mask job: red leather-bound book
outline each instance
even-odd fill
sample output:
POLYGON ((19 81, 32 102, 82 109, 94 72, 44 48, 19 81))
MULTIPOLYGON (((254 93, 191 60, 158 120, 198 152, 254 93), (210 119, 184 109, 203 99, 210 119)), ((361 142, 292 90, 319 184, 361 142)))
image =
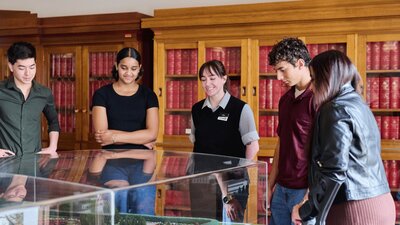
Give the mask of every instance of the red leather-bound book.
POLYGON ((184 92, 183 94, 184 98, 183 102, 184 102, 183 108, 187 109, 191 109, 191 108, 193 104, 193 98, 192 81, 190 80, 185 80, 184 82, 183 80, 184 86, 184 92))
POLYGON ((273 137, 275 132, 274 131, 275 128, 274 123, 274 116, 270 115, 267 115, 266 118, 266 137, 273 137))
POLYGON ((370 99, 370 106, 372 109, 376 109, 379 108, 380 94, 380 86, 379 82, 380 78, 378 77, 370 77, 371 84, 370 99))
POLYGON ((212 60, 212 48, 206 48, 206 61, 208 61, 212 60))
POLYGON ((66 58, 67 61, 66 74, 67 72, 66 76, 71 77, 73 76, 72 70, 73 62, 73 56, 71 55, 66 58))
POLYGON ((399 186, 399 171, 398 164, 396 160, 390 160, 389 163, 389 186, 392 188, 398 188, 399 186))
POLYGON ((181 52, 181 73, 185 75, 188 75, 190 72, 190 49, 182 49, 181 52))
POLYGON ((318 45, 316 44, 308 44, 306 45, 309 51, 311 58, 316 57, 314 56, 318 55, 318 45))
POLYGON ((172 82, 173 87, 172 94, 172 108, 174 109, 178 109, 179 107, 179 105, 181 98, 179 91, 180 87, 180 83, 183 81, 175 80, 173 81, 172 82))
POLYGON ((179 103, 178 108, 182 109, 185 108, 185 101, 187 97, 186 95, 185 97, 185 85, 186 87, 185 83, 189 81, 184 80, 180 80, 178 81, 179 83, 179 91, 178 89, 179 97, 179 103))
POLYGON ((390 91, 390 78, 386 76, 384 78, 383 76, 379 78, 379 108, 384 109, 388 109, 390 100, 389 101, 390 91))
POLYGON ((259 84, 259 108, 262 109, 266 109, 266 103, 267 93, 267 89, 266 84, 267 86, 267 80, 265 79, 261 79, 260 77, 259 84))
POLYGON ((383 70, 388 70, 390 65, 390 56, 391 42, 382 42, 381 48, 380 63, 380 69, 383 70))
POLYGON ((96 68, 95 69, 96 63, 96 57, 95 53, 90 52, 89 55, 89 77, 94 77, 94 75, 96 68))
POLYGON ((399 53, 400 55, 399 46, 399 42, 397 41, 392 41, 391 43, 390 54, 390 58, 389 69, 394 70, 398 70, 400 66, 399 63, 399 53))
POLYGON ((259 133, 260 137, 267 137, 267 116, 264 115, 260 115, 259 118, 259 133))
POLYGON ((54 81, 54 98, 56 106, 57 107, 61 107, 62 105, 62 101, 61 103, 62 97, 61 99, 62 92, 61 88, 62 82, 58 81, 54 81))
POLYGON ((261 73, 265 73, 267 72, 268 56, 268 50, 267 46, 260 46, 259 51, 259 72, 261 73))
POLYGON ((393 139, 395 140, 399 139, 399 116, 391 116, 390 119, 389 137, 389 139, 393 139))
POLYGON ((318 44, 318 54, 324 52, 328 50, 328 44, 318 44))
POLYGON ((173 107, 173 82, 175 81, 167 80, 166 83, 166 103, 167 109, 172 109, 173 107))
POLYGON ((221 61, 221 52, 222 48, 221 48, 216 47, 212 48, 212 58, 213 60, 217 60, 221 61))
POLYGON ((381 138, 384 139, 389 139, 390 135, 389 136, 390 128, 391 116, 382 116, 381 123, 381 138))
POLYGON ((232 56, 231 55, 231 50, 230 48, 226 48, 224 49, 225 55, 225 59, 224 66, 227 74, 229 74, 232 69, 231 70, 232 65, 230 65, 231 60, 230 60, 232 56))
POLYGON ((273 79, 268 79, 270 78, 266 79, 266 99, 265 97, 266 103, 266 109, 272 109, 273 107, 273 79))
POLYGON ((277 134, 277 130, 279 122, 279 116, 274 116, 274 137, 279 136, 277 134))
POLYGON ((195 80, 193 81, 192 82, 192 105, 196 103, 198 100, 198 82, 199 81, 195 80))
POLYGON ((165 125, 164 129, 165 135, 173 135, 173 115, 169 114, 165 115, 165 125))
POLYGON ((104 53, 103 58, 103 76, 107 77, 110 73, 111 74, 110 66, 109 57, 109 52, 104 52, 103 55, 104 53))
POLYGON ((56 60, 56 56, 53 54, 50 55, 51 61, 51 66, 50 77, 53 77, 51 78, 55 77, 55 70, 56 60))
POLYGON ((374 70, 378 70, 380 69, 381 55, 381 42, 372 42, 371 47, 371 56, 372 54, 371 61, 371 69, 374 70))
POLYGON ((400 77, 390 77, 390 96, 389 94, 390 108, 393 109, 398 109, 400 104, 400 77))
POLYGON ((60 77, 61 75, 61 54, 56 54, 54 55, 55 57, 55 75, 56 77, 60 77))
POLYGON ((225 57, 227 56, 226 52, 227 54, 227 48, 221 48, 220 53, 219 51, 220 60, 223 64, 225 66, 226 68, 226 66, 228 62, 227 62, 229 58, 225 57))
POLYGON ((237 64, 236 66, 237 60, 236 61, 237 55, 237 50, 236 52, 235 48, 228 48, 230 52, 229 55, 229 66, 228 71, 230 72, 226 72, 230 74, 235 74, 237 73, 236 68, 237 70, 237 64))
POLYGON ((98 52, 97 55, 97 72, 96 76, 101 77, 103 74, 104 76, 104 56, 103 52, 98 52))
POLYGON ((197 75, 198 71, 197 72, 198 63, 198 59, 197 50, 195 49, 191 49, 190 52, 190 69, 189 73, 193 75, 197 75))
POLYGON ((234 48, 235 52, 236 55, 234 56, 236 57, 235 60, 235 72, 236 74, 240 74, 241 72, 241 48, 234 48))
POLYGON ((189 127, 188 123, 189 119, 187 115, 180 115, 179 120, 180 118, 179 127, 179 135, 185 135, 185 131, 187 127, 188 129, 189 127))
POLYGON ((169 75, 173 75, 175 71, 175 65, 174 67, 175 63, 174 54, 175 54, 173 49, 169 49, 168 51, 167 49, 167 74, 169 75))
POLYGON ((180 123, 181 120, 180 119, 181 115, 173 115, 173 135, 178 135, 180 134, 180 130, 179 130, 181 126, 180 123))
POLYGON ((177 75, 181 75, 182 73, 182 50, 180 49, 175 49, 174 52, 174 74, 177 75))
POLYGON ((281 81, 276 79, 273 79, 272 82, 273 82, 272 91, 272 108, 274 109, 278 109, 279 102, 281 95, 281 81))
POLYGON ((372 43, 370 42, 368 42, 366 46, 366 68, 367 70, 371 70, 372 68, 372 43))

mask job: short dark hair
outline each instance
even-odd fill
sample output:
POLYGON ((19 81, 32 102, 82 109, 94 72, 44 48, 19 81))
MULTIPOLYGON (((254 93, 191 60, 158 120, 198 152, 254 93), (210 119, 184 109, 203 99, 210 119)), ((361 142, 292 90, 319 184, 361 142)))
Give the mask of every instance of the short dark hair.
POLYGON ((224 91, 229 91, 229 86, 230 82, 229 77, 226 73, 225 67, 224 66, 222 62, 218 60, 211 60, 206 62, 200 67, 198 76, 200 80, 202 76, 203 78, 203 72, 206 70, 210 72, 213 71, 217 74, 216 75, 220 77, 227 76, 227 77, 227 79, 224 85, 224 91))
POLYGON ((303 59, 305 63, 305 67, 306 66, 310 63, 311 59, 309 52, 306 46, 303 41, 297 38, 289 37, 291 38, 286 38, 280 41, 271 48, 273 49, 269 52, 268 57, 269 61, 269 65, 274 66, 280 62, 282 61, 286 61, 295 66, 297 60, 299 59, 303 59))
POLYGON ((35 62, 36 60, 36 50, 34 46, 30 43, 26 42, 14 42, 9 48, 7 52, 7 55, 9 63, 14 64, 15 64, 17 60, 22 59, 34 58, 35 62))
POLYGON ((339 51, 335 50, 329 50, 324 52, 323 52, 314 57, 310 64, 313 79, 314 101, 315 105, 318 107, 336 97, 340 90, 343 85, 349 82, 358 93, 360 89, 359 84, 361 80, 360 76, 356 68, 349 58, 343 53, 339 51))
MULTIPOLYGON (((138 61, 139 65, 141 65, 141 56, 139 52, 134 48, 128 47, 122 49, 117 53, 116 60, 115 64, 112 69, 112 74, 113 78, 117 81, 119 80, 119 76, 118 74, 117 67, 121 60, 127 57, 130 57, 138 61)), ((144 72, 143 67, 140 67, 140 69, 137 79, 136 77, 136 81, 138 80, 142 77, 144 72)))

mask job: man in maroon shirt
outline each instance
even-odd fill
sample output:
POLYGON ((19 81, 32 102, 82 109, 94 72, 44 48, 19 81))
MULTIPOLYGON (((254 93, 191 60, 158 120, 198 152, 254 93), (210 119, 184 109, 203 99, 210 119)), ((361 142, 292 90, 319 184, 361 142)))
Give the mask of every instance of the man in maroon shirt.
POLYGON ((281 98, 279 102, 279 123, 277 131, 279 137, 274 155, 273 166, 268 181, 268 201, 270 205, 272 215, 270 225, 291 225, 291 214, 293 206, 301 202, 307 193, 308 181, 307 177, 308 169, 309 153, 308 142, 312 127, 315 111, 312 100, 313 94, 310 88, 311 82, 310 72, 308 66, 311 60, 311 58, 306 46, 300 39, 294 38, 287 38, 282 40, 274 46, 268 56, 270 65, 274 66, 277 73, 277 79, 282 81, 286 85, 291 87, 281 98))

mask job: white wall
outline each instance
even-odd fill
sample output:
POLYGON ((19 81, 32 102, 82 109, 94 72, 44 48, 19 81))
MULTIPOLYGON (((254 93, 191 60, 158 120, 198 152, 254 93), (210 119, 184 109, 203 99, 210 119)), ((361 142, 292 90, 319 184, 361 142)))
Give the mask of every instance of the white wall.
POLYGON ((0 10, 16 10, 29 11, 38 14, 39 18, 62 16, 97 14, 110 13, 127 12, 138 12, 153 16, 153 9, 174 8, 181 8, 201 6, 227 5, 238 4, 244 4, 268 2, 283 1, 286 0, 0 0, 0 10))

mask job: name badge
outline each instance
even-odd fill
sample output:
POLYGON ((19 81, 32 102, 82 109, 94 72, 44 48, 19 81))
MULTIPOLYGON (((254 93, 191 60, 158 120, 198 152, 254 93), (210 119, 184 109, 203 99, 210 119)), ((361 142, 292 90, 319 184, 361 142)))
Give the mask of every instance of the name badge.
POLYGON ((227 121, 229 116, 229 114, 225 113, 220 114, 217 118, 217 120, 223 121, 227 121))

